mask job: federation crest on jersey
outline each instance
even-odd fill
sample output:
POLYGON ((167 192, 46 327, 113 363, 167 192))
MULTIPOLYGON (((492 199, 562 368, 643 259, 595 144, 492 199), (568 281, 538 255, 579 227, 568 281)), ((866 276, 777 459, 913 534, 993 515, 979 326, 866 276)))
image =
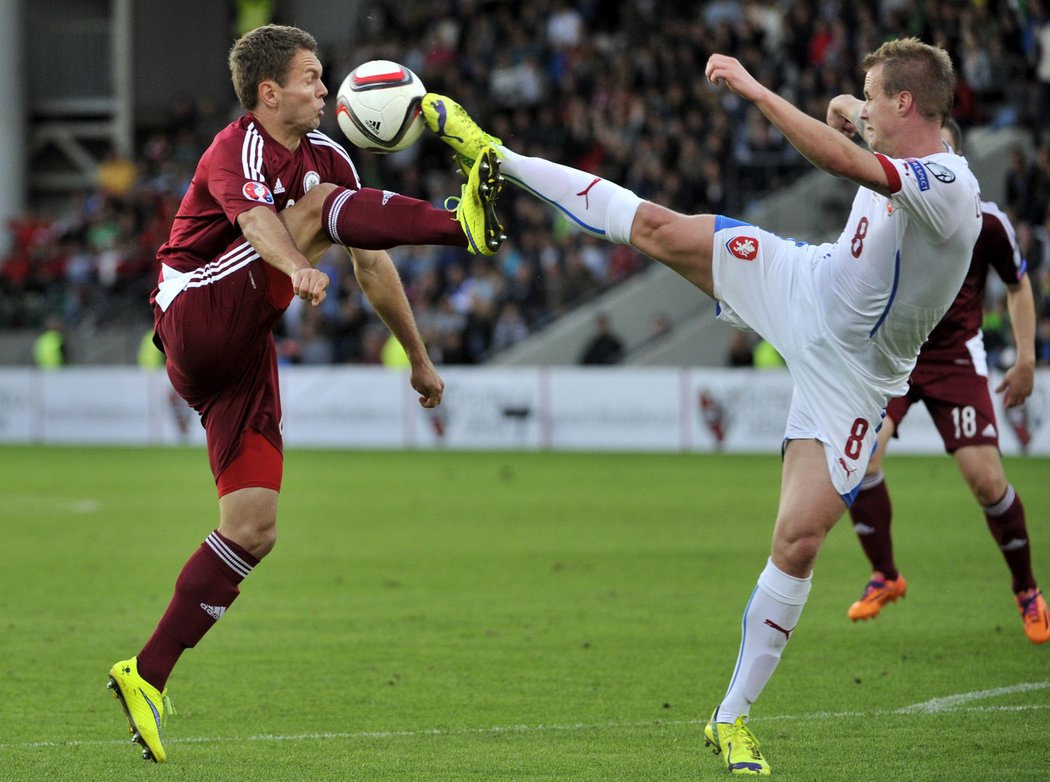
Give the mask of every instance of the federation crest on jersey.
POLYGON ((742 235, 734 237, 727 242, 726 247, 733 256, 741 260, 750 262, 756 259, 759 249, 759 243, 756 237, 742 235))
POLYGON ((314 187, 321 183, 320 175, 316 171, 310 170, 304 175, 303 184, 304 192, 309 192, 314 187))
POLYGON ((245 198, 251 201, 273 205, 275 200, 269 189, 265 184, 255 181, 248 181, 243 185, 242 192, 245 198))

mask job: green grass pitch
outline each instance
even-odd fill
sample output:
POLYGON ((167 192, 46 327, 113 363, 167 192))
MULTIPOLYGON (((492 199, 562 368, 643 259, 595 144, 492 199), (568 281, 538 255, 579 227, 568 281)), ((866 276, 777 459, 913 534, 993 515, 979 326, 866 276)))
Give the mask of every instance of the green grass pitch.
MULTIPOLYGON (((242 596, 214 631, 184 656, 168 685, 178 712, 166 725, 167 765, 144 764, 104 683, 111 662, 137 652, 167 604, 179 567, 217 523, 214 489, 202 450, 0 447, 0 660, 0 780, 406 780, 699 780, 727 778, 720 761, 702 748, 702 726, 724 691, 735 660, 742 609, 767 556, 779 480, 778 458, 705 455, 291 451, 287 459, 277 549, 242 585, 242 596)), ((909 580, 910 594, 872 622, 853 625, 844 616, 869 573, 848 522, 833 529, 818 563, 812 595, 776 675, 754 710, 751 721, 778 778, 785 780, 1042 780, 1050 777, 1050 647, 1031 646, 1022 634, 1004 563, 949 457, 889 457, 885 468, 895 503, 898 563, 909 580)), ((1008 459, 1007 472, 1026 505, 1038 576, 1050 587, 1050 459, 1008 459)))

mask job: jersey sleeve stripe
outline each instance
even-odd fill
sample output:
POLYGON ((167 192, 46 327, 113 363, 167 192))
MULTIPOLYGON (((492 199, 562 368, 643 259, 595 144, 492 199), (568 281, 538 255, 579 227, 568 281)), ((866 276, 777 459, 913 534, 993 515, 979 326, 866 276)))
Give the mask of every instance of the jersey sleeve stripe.
POLYGON ((307 135, 312 144, 321 147, 331 148, 346 161, 352 172, 356 183, 360 187, 360 178, 350 157, 342 146, 320 131, 311 131, 307 135))
POLYGON ((253 123, 248 126, 242 146, 242 169, 246 179, 257 181, 264 181, 261 171, 262 157, 262 139, 253 123))
POLYGON ((874 153, 876 158, 882 167, 887 179, 887 181, 891 194, 896 193, 901 190, 902 184, 900 176, 893 162, 885 156, 879 153, 874 153))
POLYGON ((319 146, 325 146, 333 149, 349 163, 352 165, 351 159, 343 147, 335 142, 325 134, 318 131, 312 131, 307 134, 313 144, 319 146))

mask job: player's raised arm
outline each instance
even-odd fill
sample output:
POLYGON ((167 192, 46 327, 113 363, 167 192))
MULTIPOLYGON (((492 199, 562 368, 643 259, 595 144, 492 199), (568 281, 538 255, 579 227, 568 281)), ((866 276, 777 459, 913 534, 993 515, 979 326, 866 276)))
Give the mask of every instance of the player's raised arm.
POLYGON ((844 134, 845 122, 837 128, 809 116, 760 83, 735 58, 714 53, 709 59, 706 69, 706 76, 713 84, 725 86, 739 96, 754 103, 800 153, 816 166, 834 175, 849 179, 863 186, 886 195, 892 192, 882 165, 874 155, 856 145, 844 134))
POLYGON ((860 118, 864 105, 864 101, 850 94, 843 94, 835 97, 829 102, 826 121, 830 127, 850 139, 859 134, 863 140, 867 130, 867 124, 860 118))

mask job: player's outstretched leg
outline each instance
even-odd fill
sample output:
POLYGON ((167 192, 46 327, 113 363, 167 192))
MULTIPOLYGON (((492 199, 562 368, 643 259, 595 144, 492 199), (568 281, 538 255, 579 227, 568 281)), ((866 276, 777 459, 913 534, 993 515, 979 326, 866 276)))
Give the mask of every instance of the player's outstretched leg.
POLYGON ((585 233, 617 243, 630 244, 632 225, 642 199, 625 188, 588 172, 559 164, 541 158, 522 156, 502 145, 500 140, 482 130, 460 105, 445 96, 429 93, 423 98, 423 115, 428 126, 438 137, 452 147, 461 166, 466 172, 485 148, 492 148, 507 179, 558 210, 585 233))
POLYGON ((756 737, 746 725, 746 716, 740 716, 733 723, 717 721, 717 708, 704 729, 705 745, 716 755, 721 754, 726 767, 731 773, 741 775, 768 775, 772 772, 769 765, 762 755, 756 737))
POLYGON ((492 255, 499 249, 506 236, 495 212, 494 205, 504 185, 504 180, 500 172, 500 163, 493 147, 485 147, 479 151, 461 191, 461 196, 455 209, 455 215, 467 238, 468 249, 472 254, 492 255))
POLYGON ((424 121, 429 129, 454 149, 457 161, 465 174, 469 174, 482 150, 485 146, 502 145, 501 140, 483 131, 461 105, 445 96, 433 93, 428 93, 423 97, 422 106, 424 121))
POLYGON ((162 692, 141 677, 137 669, 137 658, 133 658, 115 663, 110 670, 108 686, 121 704, 129 725, 132 741, 141 745, 143 758, 158 763, 166 762, 166 754, 161 739, 162 726, 166 713, 174 713, 166 689, 162 692))
POLYGON ((1015 598, 1022 618, 1025 634, 1032 643, 1043 644, 1050 640, 1050 613, 1045 600, 1041 592, 1037 587, 1017 594, 1015 598))
POLYGON ((907 589, 907 583, 903 575, 899 574, 897 578, 893 580, 886 579, 881 572, 875 571, 866 586, 860 599, 854 602, 848 609, 848 618, 854 621, 864 620, 875 618, 883 607, 901 598, 905 597, 907 589))

